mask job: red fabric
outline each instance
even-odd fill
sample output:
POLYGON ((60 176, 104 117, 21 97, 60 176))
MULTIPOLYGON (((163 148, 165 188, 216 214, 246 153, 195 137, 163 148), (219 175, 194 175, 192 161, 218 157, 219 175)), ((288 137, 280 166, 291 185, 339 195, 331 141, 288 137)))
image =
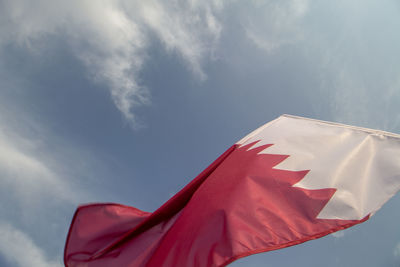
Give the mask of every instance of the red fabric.
POLYGON ((308 170, 295 172, 272 168, 289 156, 281 155, 257 154, 270 145, 262 146, 249 150, 251 144, 239 148, 234 146, 229 149, 189 184, 155 212, 151 214, 129 207, 113 204, 96 204, 79 207, 76 212, 67 239, 64 258, 65 266, 97 266, 146 266, 150 267, 169 266, 224 266, 237 259, 251 254, 283 248, 317 238, 367 220, 368 216, 362 220, 352 221, 317 219, 318 214, 335 192, 336 189, 308 190, 291 186, 307 175, 308 170))

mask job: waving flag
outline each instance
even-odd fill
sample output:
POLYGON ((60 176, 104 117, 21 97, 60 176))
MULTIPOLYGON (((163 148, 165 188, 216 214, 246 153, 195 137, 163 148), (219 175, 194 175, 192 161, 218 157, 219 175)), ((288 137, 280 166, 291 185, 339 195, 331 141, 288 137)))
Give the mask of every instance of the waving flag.
POLYGON ((80 206, 75 213, 66 242, 64 260, 66 266, 147 266, 151 267, 168 266, 224 266, 239 258, 253 254, 287 247, 320 237, 362 222, 368 219, 391 197, 400 189, 400 136, 385 132, 284 115, 254 131, 231 147, 189 184, 152 214, 131 207, 114 204, 95 204, 80 206))

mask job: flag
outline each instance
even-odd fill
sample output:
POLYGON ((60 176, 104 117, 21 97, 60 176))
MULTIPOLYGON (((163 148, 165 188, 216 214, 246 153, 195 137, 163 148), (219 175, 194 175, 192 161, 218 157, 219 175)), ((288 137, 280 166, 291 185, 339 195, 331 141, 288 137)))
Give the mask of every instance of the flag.
POLYGON ((132 207, 116 204, 91 204, 78 207, 72 221, 65 246, 64 259, 65 265, 70 267, 137 266, 159 267, 194 266, 224 266, 239 258, 253 254, 283 248, 321 237, 363 222, 368 219, 391 197, 400 189, 400 135, 374 130, 292 116, 284 115, 258 128, 232 146, 184 188, 153 213, 145 212, 132 207))

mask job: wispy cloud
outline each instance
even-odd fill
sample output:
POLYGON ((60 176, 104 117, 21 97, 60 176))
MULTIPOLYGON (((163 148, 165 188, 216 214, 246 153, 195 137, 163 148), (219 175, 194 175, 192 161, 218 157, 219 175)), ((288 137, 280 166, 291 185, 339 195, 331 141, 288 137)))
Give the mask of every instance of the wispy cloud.
POLYGON ((339 231, 332 233, 332 236, 336 238, 341 238, 345 236, 345 232, 342 230, 343 231, 339 231))
POLYGON ((156 33, 169 51, 175 51, 189 62, 189 68, 203 80, 206 76, 203 70, 201 64, 205 56, 210 55, 217 44, 221 31, 222 27, 216 16, 222 8, 222 1, 172 1, 168 2, 151 0, 153 1, 147 1, 137 8, 137 5, 130 6, 131 10, 139 8, 141 17, 143 18, 143 23, 156 33))
POLYGON ((307 13, 309 4, 307 0, 294 0, 282 2, 270 1, 261 1, 256 0, 252 1, 253 5, 249 7, 254 11, 254 7, 256 12, 244 12, 243 11, 242 16, 247 16, 242 18, 242 22, 248 38, 256 45, 260 48, 270 53, 283 45, 290 44, 297 42, 303 38, 303 33, 301 29, 301 23, 307 13))
MULTIPOLYGON (((374 101, 376 92, 384 90, 383 95, 395 94, 389 88, 397 85, 393 78, 399 73, 393 60, 396 50, 385 50, 379 43, 379 35, 371 41, 367 29, 382 28, 391 30, 389 22, 371 15, 366 11, 376 8, 374 1, 366 1, 364 5, 350 5, 345 1, 339 1, 334 4, 312 4, 307 0, 292 0, 283 2, 254 0, 243 4, 237 1, 208 0, 204 1, 193 0, 189 1, 174 0, 166 2, 160 0, 138 1, 117 0, 101 1, 61 1, 39 0, 33 4, 25 0, 7 0, 1 2, 0 13, 0 45, 15 44, 26 48, 34 53, 41 53, 46 50, 50 38, 61 38, 73 52, 85 65, 89 74, 94 80, 107 85, 114 103, 133 128, 140 126, 135 110, 137 107, 151 103, 151 89, 141 82, 140 75, 146 61, 150 56, 149 49, 154 38, 159 40, 167 52, 178 56, 198 80, 206 80, 207 74, 203 64, 216 56, 216 51, 223 48, 220 43, 227 21, 233 21, 242 28, 239 32, 245 34, 236 38, 245 38, 269 55, 279 48, 292 45, 311 62, 316 66, 315 77, 320 82, 310 95, 318 91, 323 91, 322 95, 328 95, 330 103, 321 104, 320 110, 329 108, 334 120, 391 130, 400 120, 394 115, 387 119, 376 118, 377 114, 367 110, 386 108, 388 101, 374 101), (370 80, 374 72, 381 76, 379 85, 370 80), (381 73, 382 68, 390 70, 386 73, 381 73), (330 21, 337 21, 334 27, 330 21), (372 99, 364 95, 374 95, 372 99), (355 11, 358 15, 353 17, 355 11)), ((399 39, 394 34, 387 42, 399 43, 399 39)), ((395 12, 396 8, 386 8, 384 12, 395 12)), ((388 18, 397 15, 389 13, 388 18)), ((397 27, 393 23, 393 31, 397 27)))
POLYGON ((70 156, 78 162, 87 163, 90 159, 87 154, 80 151, 71 152, 71 145, 55 142, 54 137, 43 125, 28 114, 20 111, 20 104, 4 98, 3 91, 0 95, 0 204, 0 252, 8 260, 20 266, 58 266, 66 232, 73 211, 77 204, 89 199, 93 200, 90 190, 85 187, 87 174, 92 173, 75 164, 73 171, 65 171, 71 167, 71 162, 64 159, 70 156), (63 156, 66 152, 69 156, 63 156))
POLYGON ((81 200, 81 190, 77 190, 68 182, 67 177, 62 177, 54 167, 49 166, 35 138, 24 137, 6 124, 0 119, 0 200, 1 204, 0 209, 0 251, 10 262, 14 262, 21 266, 57 266, 56 262, 48 261, 47 256, 53 257, 55 255, 46 255, 40 247, 46 245, 46 250, 59 249, 62 245, 63 241, 59 239, 59 231, 65 231, 66 223, 65 214, 61 211, 68 207, 74 207, 77 201, 81 200), (58 242, 53 242, 52 249, 46 244, 46 240, 57 238, 58 242), (29 235, 34 235, 35 243, 29 235))
POLYGON ((305 66, 312 69, 316 87, 302 91, 315 101, 315 115, 330 114, 332 120, 352 124, 392 131, 399 131, 399 115, 398 104, 400 100, 399 65, 394 59, 399 57, 399 51, 393 48, 400 45, 400 39, 397 35, 387 34, 395 31, 399 25, 397 20, 392 20, 399 15, 395 1, 390 1, 383 6, 378 4, 374 1, 366 1, 361 5, 354 3, 350 4, 346 1, 338 1, 328 4, 320 4, 299 0, 294 0, 283 3, 268 1, 252 1, 258 7, 255 15, 251 12, 247 12, 248 19, 242 19, 248 37, 254 44, 268 55, 280 48, 287 47, 290 51, 302 56, 305 66), (378 9, 382 12, 372 14, 368 11, 378 9), (382 45, 383 40, 390 45, 382 45))
POLYGON ((17 266, 26 267, 24 266, 41 267, 53 267, 62 266, 61 261, 52 261, 46 258, 45 254, 43 252, 27 234, 21 231, 10 224, 0 221, 0 253, 11 263, 17 264, 17 266))
POLYGON ((393 251, 393 254, 395 258, 399 258, 400 260, 400 243, 398 243, 395 247, 393 251))
POLYGON ((108 84, 112 98, 116 106, 133 127, 138 127, 138 122, 135 115, 134 109, 139 106, 150 102, 149 90, 139 82, 139 75, 146 57, 149 40, 154 36, 161 40, 167 51, 178 54, 187 64, 190 70, 201 80, 207 78, 202 66, 204 59, 211 56, 214 48, 218 41, 221 30, 221 26, 215 14, 222 8, 222 1, 171 1, 167 4, 163 1, 78 1, 74 0, 66 2, 45 0, 37 1, 33 4, 24 0, 3 1, 0 13, 1 17, 0 44, 17 44, 26 48, 35 53, 40 53, 46 49, 48 38, 60 37, 70 46, 76 56, 83 61, 94 80, 108 84))
POLYGON ((294 42, 302 37, 298 24, 308 11, 308 0, 293 0, 283 3, 277 3, 273 1, 254 1, 250 4, 241 4, 216 0, 200 1, 185 1, 175 0, 166 2, 157 0, 144 1, 103 1, 99 2, 74 0, 66 2, 45 0, 37 1, 34 5, 25 0, 4 1, 0 19, 3 26, 0 32, 1 40, 0 44, 15 44, 28 49, 34 53, 41 53, 47 49, 47 41, 52 38, 62 38, 86 66, 89 73, 93 80, 108 84, 111 96, 115 104, 132 127, 140 126, 133 109, 151 103, 151 95, 146 85, 140 82, 140 73, 147 58, 151 40, 155 37, 159 39, 168 53, 172 53, 183 59, 190 71, 200 80, 206 79, 207 75, 203 67, 204 62, 215 57, 223 29, 223 18, 230 15, 242 25, 249 39, 261 48, 271 51, 285 44, 294 42), (236 11, 233 15, 228 13, 233 9, 225 6, 233 6, 236 11))
POLYGON ((21 151, 21 142, 25 142, 29 146, 34 145, 28 141, 30 140, 19 140, 19 149, 11 139, 5 135, 0 127, 0 172, 1 174, 0 179, 1 185, 9 190, 12 189, 13 193, 18 195, 18 199, 25 205, 33 204, 31 199, 36 199, 32 196, 40 195, 44 191, 64 201, 71 201, 77 197, 72 190, 68 189, 68 185, 55 173, 36 157, 30 155, 25 152, 21 151))

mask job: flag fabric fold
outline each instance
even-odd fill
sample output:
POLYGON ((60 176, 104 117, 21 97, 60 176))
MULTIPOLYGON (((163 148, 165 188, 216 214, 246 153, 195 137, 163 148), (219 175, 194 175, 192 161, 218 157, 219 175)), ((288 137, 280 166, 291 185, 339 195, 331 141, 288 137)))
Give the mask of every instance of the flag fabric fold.
POLYGON ((400 136, 385 132, 291 116, 284 115, 254 131, 231 147, 183 189, 153 213, 144 212, 132 207, 115 204, 92 204, 80 206, 75 213, 67 238, 64 254, 65 265, 70 267, 135 266, 224 266, 239 258, 253 254, 287 247, 320 237, 365 221, 372 215, 392 196, 400 189, 400 136))

